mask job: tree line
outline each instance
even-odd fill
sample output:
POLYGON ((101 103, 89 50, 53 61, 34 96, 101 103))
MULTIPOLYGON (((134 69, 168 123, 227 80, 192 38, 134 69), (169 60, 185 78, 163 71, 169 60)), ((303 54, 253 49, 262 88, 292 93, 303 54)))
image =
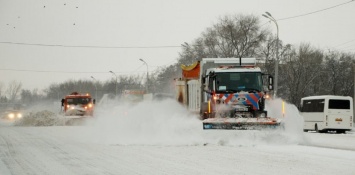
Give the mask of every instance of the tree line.
POLYGON ((36 90, 30 90, 22 89, 19 82, 17 86, 11 85, 7 88, 13 90, 6 90, 7 94, 0 94, 1 101, 11 101, 19 98, 21 102, 26 103, 36 100, 59 100, 65 95, 75 91, 90 93, 99 100, 103 94, 107 94, 120 95, 124 89, 136 89, 147 90, 153 93, 159 92, 170 93, 174 93, 174 79, 181 76, 180 64, 191 64, 204 58, 240 58, 253 57, 258 59, 258 64, 264 72, 273 75, 275 74, 275 63, 277 60, 279 64, 278 81, 278 87, 277 96, 289 102, 297 105, 302 97, 314 95, 333 95, 354 96, 355 54, 332 50, 326 50, 314 47, 309 43, 302 43, 296 45, 285 43, 280 39, 276 43, 277 37, 267 28, 263 28, 259 17, 252 15, 237 14, 235 15, 229 15, 219 18, 216 23, 202 32, 200 36, 190 42, 182 44, 181 50, 177 59, 177 63, 161 68, 153 73, 149 74, 149 79, 145 83, 141 83, 142 77, 136 75, 126 76, 119 76, 118 81, 114 80, 109 80, 105 82, 96 82, 84 80, 69 80, 65 82, 51 85, 42 92, 36 90))

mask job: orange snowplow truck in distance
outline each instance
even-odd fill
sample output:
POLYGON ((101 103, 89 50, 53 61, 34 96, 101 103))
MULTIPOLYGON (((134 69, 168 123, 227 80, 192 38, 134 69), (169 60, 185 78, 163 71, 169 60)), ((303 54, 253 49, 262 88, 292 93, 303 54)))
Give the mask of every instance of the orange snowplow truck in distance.
POLYGON ((66 95, 64 99, 61 100, 62 105, 64 114, 66 116, 93 116, 94 107, 95 103, 95 99, 92 99, 91 95, 87 93, 88 94, 79 94, 78 92, 74 92, 69 95, 66 95))

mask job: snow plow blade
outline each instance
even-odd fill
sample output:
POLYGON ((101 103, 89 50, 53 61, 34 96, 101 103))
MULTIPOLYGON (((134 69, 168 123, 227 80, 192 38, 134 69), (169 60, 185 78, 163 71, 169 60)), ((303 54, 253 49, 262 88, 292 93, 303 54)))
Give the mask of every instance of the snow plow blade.
POLYGON ((270 118, 210 118, 203 120, 203 128, 204 130, 215 129, 236 130, 252 130, 269 129, 267 128, 274 129, 279 128, 283 125, 281 125, 281 120, 280 119, 270 118))
POLYGON ((69 116, 62 116, 63 124, 64 125, 80 125, 84 124, 86 119, 92 118, 92 116, 82 115, 73 115, 69 116))

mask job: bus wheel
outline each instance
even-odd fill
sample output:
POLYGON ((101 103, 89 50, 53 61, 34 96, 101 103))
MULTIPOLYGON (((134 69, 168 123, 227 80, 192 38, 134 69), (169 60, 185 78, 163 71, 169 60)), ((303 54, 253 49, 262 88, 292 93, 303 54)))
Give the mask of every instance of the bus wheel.
POLYGON ((345 130, 336 130, 336 133, 343 134, 347 133, 346 132, 345 130))
POLYGON ((317 124, 315 124, 315 131, 318 133, 324 133, 326 131, 320 130, 319 131, 317 124))

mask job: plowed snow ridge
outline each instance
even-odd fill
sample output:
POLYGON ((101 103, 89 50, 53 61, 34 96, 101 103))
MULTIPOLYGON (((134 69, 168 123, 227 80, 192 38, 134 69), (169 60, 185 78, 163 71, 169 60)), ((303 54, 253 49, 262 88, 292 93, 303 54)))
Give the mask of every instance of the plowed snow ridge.
MULTIPOLYGON (((294 105, 286 104, 285 109, 286 112, 284 117, 282 117, 281 105, 282 100, 279 99, 268 102, 267 106, 270 116, 277 116, 285 119, 285 130, 240 131, 226 130, 202 130, 202 124, 196 115, 191 114, 182 106, 178 103, 172 100, 158 101, 147 101, 132 105, 109 105, 114 107, 107 108, 103 107, 99 108, 94 119, 86 123, 89 129, 86 133, 91 139, 96 138, 97 143, 102 143, 124 145, 199 145, 206 144, 246 146, 260 144, 295 144, 303 142, 302 125, 302 118, 294 105)), ((85 139, 85 136, 80 137, 85 139)))

